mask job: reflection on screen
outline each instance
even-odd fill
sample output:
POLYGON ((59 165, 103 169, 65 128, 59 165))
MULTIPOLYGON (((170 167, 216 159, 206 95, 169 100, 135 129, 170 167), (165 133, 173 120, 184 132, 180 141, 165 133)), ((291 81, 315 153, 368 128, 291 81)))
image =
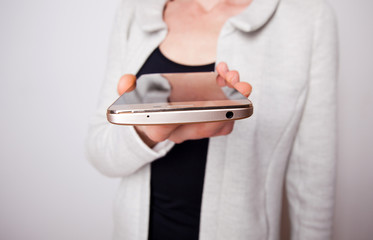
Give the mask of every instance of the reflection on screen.
POLYGON ((151 107, 154 108, 163 108, 169 106, 175 106, 195 108, 203 107, 207 106, 214 107, 239 105, 242 105, 242 100, 247 102, 247 98, 234 89, 226 86, 219 86, 217 79, 217 73, 213 72, 206 73, 183 73, 161 74, 146 74, 141 76, 137 81, 136 89, 131 92, 123 94, 111 107, 111 109, 122 109, 127 105, 140 104, 134 108, 138 109, 151 107))

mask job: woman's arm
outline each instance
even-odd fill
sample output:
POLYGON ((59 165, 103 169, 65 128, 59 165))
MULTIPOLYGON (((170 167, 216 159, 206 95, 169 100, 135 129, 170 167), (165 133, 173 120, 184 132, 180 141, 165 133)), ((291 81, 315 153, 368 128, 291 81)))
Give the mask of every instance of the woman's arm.
POLYGON ((335 18, 330 6, 321 1, 321 5, 319 15, 315 22, 315 27, 311 65, 309 76, 310 78, 306 103, 290 159, 287 175, 286 183, 290 214, 292 239, 300 240, 305 239, 331 239, 334 202, 335 170, 336 166, 336 89, 338 44, 335 18))
POLYGON ((106 109, 118 96, 117 90, 118 80, 123 73, 123 60, 125 56, 128 30, 129 25, 133 18, 135 1, 127 0, 122 0, 116 16, 111 38, 105 79, 102 88, 99 99, 99 103, 95 114, 92 119, 87 138, 87 151, 89 158, 92 163, 99 171, 108 176, 115 177, 122 177, 133 173, 146 164, 154 160, 163 156, 171 147, 173 143, 166 143, 159 151, 155 151, 146 145, 137 134, 133 127, 123 126, 119 126, 108 123, 106 116, 106 109))
MULTIPOLYGON (((123 63, 123 57, 126 50, 127 29, 133 13, 133 4, 131 1, 123 0, 117 15, 111 41, 109 55, 107 74, 103 85, 97 112, 93 119, 89 132, 87 140, 88 155, 93 165, 101 172, 106 175, 114 177, 122 177, 133 173, 145 165, 165 155, 171 148, 174 142, 179 143, 191 139, 198 139, 229 134, 233 127, 233 122, 223 122, 179 125, 151 126, 142 126, 136 127, 112 125, 106 119, 106 108, 119 96, 117 95, 134 88, 136 78, 132 75, 125 75, 120 78, 123 73, 122 67, 123 63)), ((239 74, 235 71, 229 71, 227 65, 223 63, 217 67, 220 78, 220 82, 226 84, 231 87, 235 87, 247 97, 251 91, 251 85, 243 82, 239 82, 239 74)))

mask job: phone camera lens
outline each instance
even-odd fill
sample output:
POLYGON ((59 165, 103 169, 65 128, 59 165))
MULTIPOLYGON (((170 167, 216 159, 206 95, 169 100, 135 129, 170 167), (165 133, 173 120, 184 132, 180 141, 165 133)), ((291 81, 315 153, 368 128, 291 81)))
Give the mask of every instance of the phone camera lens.
POLYGON ((226 113, 226 118, 231 119, 233 117, 234 113, 230 111, 226 113))

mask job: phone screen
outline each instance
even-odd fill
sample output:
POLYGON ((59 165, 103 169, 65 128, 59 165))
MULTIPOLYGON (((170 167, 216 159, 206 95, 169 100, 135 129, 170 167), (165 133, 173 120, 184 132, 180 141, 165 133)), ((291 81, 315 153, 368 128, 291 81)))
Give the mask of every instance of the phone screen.
POLYGON ((176 109, 191 110, 210 108, 209 109, 229 107, 248 105, 251 104, 246 97, 233 88, 225 86, 218 81, 216 72, 204 72, 202 73, 180 73, 158 74, 144 74, 137 80, 135 89, 131 92, 125 93, 117 99, 109 109, 111 113, 158 111, 171 111, 176 109))

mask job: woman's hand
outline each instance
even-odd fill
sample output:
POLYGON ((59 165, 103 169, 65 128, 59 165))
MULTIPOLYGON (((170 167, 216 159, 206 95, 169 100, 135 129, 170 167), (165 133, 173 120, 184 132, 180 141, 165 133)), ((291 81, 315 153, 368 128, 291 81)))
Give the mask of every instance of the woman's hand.
MULTIPOLYGON (((187 140, 207 138, 216 136, 227 135, 233 130, 234 120, 228 121, 208 123, 182 124, 180 125, 175 124, 171 125, 134 126, 135 128, 141 138, 149 147, 153 147, 157 143, 168 139, 176 143, 180 143, 187 140)), ((242 94, 247 97, 250 95, 252 88, 250 84, 245 82, 240 82, 239 77, 239 73, 236 71, 229 71, 226 63, 222 62, 217 65, 216 69, 219 75, 217 79, 219 86, 228 86, 237 89, 242 94)), ((129 92, 135 89, 136 85, 136 78, 134 75, 126 74, 120 78, 117 88, 118 93, 121 95, 125 92, 129 92)))

